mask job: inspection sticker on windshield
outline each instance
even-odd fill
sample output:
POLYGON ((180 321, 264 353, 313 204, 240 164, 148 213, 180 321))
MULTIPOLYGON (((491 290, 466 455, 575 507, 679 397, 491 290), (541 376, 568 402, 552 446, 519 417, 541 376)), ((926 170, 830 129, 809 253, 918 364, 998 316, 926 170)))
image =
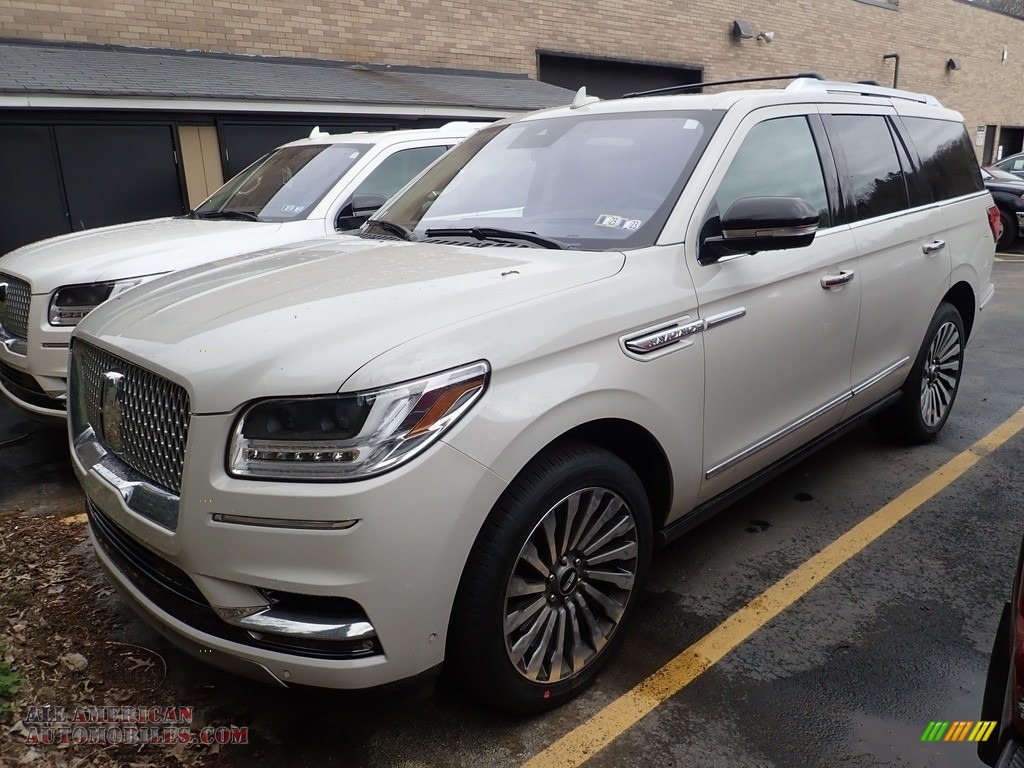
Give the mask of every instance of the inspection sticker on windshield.
POLYGON ((605 214, 601 214, 598 218, 594 225, 599 226, 632 230, 638 230, 642 224, 642 220, 638 219, 629 219, 624 217, 605 214))
POLYGON ((301 213, 305 209, 306 205, 299 205, 290 204, 286 205, 281 205, 281 212, 296 213, 301 213))

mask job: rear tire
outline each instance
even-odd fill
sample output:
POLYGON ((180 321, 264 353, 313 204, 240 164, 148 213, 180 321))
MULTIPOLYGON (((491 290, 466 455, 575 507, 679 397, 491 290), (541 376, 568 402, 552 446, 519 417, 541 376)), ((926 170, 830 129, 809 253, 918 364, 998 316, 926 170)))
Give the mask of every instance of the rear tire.
POLYGON ((1000 217, 1003 227, 1003 231, 998 241, 997 245, 1000 250, 1004 250, 1013 247, 1016 243, 1019 236, 1019 228, 1015 217, 1000 209, 1000 217))
POLYGON ((632 468, 616 455, 590 445, 574 443, 562 446, 534 460, 517 477, 496 504, 479 533, 463 574, 452 613, 446 667, 470 693, 497 709, 519 714, 542 712, 565 703, 587 687, 618 646, 643 594, 650 561, 652 532, 649 504, 643 485, 632 468))
POLYGON ((965 338, 962 317, 953 305, 944 302, 939 305, 930 323, 917 357, 902 389, 902 397, 891 409, 883 414, 878 422, 884 432, 901 441, 912 443, 925 443, 934 439, 946 423, 958 390, 963 366, 965 338))

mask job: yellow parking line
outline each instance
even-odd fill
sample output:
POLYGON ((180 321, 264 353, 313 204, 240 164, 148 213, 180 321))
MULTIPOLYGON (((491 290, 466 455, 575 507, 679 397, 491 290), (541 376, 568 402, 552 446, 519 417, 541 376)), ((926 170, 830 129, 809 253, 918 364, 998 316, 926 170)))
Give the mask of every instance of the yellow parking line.
POLYGON ((985 456, 1008 441, 1024 428, 1024 411, 1023 407, 1004 423, 867 518, 774 584, 710 632, 629 691, 529 760, 523 768, 567 768, 581 765, 659 705, 678 692, 784 610, 805 595, 831 573, 961 476, 985 456))

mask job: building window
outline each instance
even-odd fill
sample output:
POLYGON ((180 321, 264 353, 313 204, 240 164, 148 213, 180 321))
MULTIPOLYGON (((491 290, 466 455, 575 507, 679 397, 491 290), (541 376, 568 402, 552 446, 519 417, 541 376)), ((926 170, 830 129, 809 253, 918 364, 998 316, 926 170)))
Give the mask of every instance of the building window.
POLYGON ((900 2, 900 0, 856 0, 859 2, 885 8, 892 10, 898 10, 900 2))

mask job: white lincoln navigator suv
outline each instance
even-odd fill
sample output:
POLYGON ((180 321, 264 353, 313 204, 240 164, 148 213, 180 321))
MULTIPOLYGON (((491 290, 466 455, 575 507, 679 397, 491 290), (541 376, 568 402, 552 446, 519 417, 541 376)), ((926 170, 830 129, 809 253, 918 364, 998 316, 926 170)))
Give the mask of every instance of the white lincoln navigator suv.
POLYGON ((485 123, 453 122, 441 128, 331 135, 314 130, 309 138, 283 145, 241 172, 187 216, 128 223, 54 237, 18 249, 0 258, 0 395, 21 413, 37 420, 64 423, 68 350, 73 327, 98 304, 157 276, 223 258, 358 228, 372 211, 447 150, 485 123))
POLYGON ((174 642, 208 662, 272 682, 356 689, 409 680, 447 666, 474 694, 507 711, 536 711, 562 703, 582 689, 613 653, 642 596, 652 551, 862 418, 874 415, 911 442, 934 438, 949 417, 970 340, 994 291, 990 279, 998 221, 960 117, 925 95, 800 76, 785 88, 696 94, 661 93, 605 102, 579 95, 572 105, 485 127, 447 154, 374 215, 359 235, 191 270, 153 282, 105 303, 77 326, 68 400, 72 461, 85 489, 97 556, 129 604, 174 642))

